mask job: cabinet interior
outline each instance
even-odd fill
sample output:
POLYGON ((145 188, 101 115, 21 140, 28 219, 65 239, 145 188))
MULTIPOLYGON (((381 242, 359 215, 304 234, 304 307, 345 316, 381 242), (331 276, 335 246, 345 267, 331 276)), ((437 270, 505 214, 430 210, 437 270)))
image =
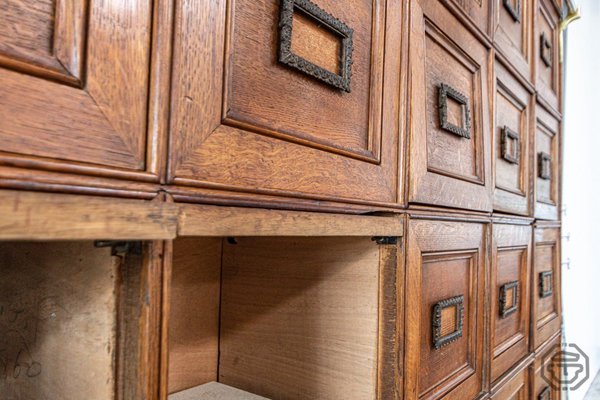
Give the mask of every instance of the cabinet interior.
POLYGON ((168 361, 168 393, 174 393, 214 381, 268 398, 321 399, 376 399, 377 393, 379 364, 385 357, 380 355, 380 288, 385 279, 395 276, 395 264, 381 263, 383 246, 378 246, 368 237, 315 237, 307 238, 285 237, 244 237, 240 238, 179 238, 174 241, 169 300, 168 361))

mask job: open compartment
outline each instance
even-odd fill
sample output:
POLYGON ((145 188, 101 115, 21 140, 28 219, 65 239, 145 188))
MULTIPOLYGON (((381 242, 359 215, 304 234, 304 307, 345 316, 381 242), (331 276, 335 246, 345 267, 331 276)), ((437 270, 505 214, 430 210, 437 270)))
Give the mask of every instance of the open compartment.
POLYGON ((381 239, 376 243, 369 237, 241 237, 237 238, 178 238, 173 243, 172 265, 166 270, 171 282, 165 295, 168 306, 168 390, 170 400, 239 399, 257 399, 261 397, 276 399, 379 399, 396 398, 400 389, 397 367, 401 352, 399 336, 401 317, 398 292, 402 258, 395 240, 381 239))

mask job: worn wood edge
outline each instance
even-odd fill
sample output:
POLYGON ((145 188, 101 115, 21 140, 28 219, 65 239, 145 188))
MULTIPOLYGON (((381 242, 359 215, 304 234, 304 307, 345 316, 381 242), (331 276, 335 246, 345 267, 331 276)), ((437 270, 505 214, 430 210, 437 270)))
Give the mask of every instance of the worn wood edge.
POLYGON ((5 190, 0 190, 0 240, 79 240, 108 239, 121 240, 172 239, 177 235, 177 209, 174 205, 158 201, 150 201, 89 196, 5 190))
POLYGON ((498 213, 494 213, 491 217, 492 223, 497 224, 525 225, 532 225, 534 222, 534 218, 525 216, 514 215, 510 214, 498 213))
POLYGON ((180 204, 179 212, 178 236, 346 236, 394 236, 399 237, 403 235, 403 221, 401 216, 381 216, 336 214, 296 211, 286 211, 267 209, 180 204))

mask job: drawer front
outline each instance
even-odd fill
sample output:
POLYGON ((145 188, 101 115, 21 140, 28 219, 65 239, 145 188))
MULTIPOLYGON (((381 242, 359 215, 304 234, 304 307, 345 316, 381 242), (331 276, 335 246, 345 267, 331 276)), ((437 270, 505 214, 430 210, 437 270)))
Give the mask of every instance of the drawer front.
POLYGON ((482 372, 483 358, 484 288, 485 260, 484 225, 473 223, 411 220, 408 240, 407 293, 405 310, 407 310, 405 360, 406 399, 437 399, 443 396, 447 399, 459 399, 474 398, 483 391, 483 376, 482 372))
POLYGON ((550 0, 538 0, 535 18, 534 51, 534 59, 537 66, 536 88, 541 99, 554 109, 560 112, 560 90, 561 86, 560 77, 559 42, 559 15, 550 0))
POLYGON ((355 0, 348 2, 329 0, 240 0, 232 1, 221 0, 208 2, 180 1, 176 8, 171 133, 170 180, 175 183, 215 187, 243 192, 387 202, 396 202, 397 191, 398 105, 400 58, 400 25, 386 28, 386 18, 401 21, 402 6, 399 1, 386 2, 379 0, 355 0), (385 63, 383 54, 390 54, 385 63))
POLYGON ((495 112, 493 124, 493 149, 492 154, 494 170, 494 208, 495 210, 525 215, 530 213, 529 200, 529 138, 530 107, 532 96, 500 63, 496 62, 496 73, 494 102, 495 112))
POLYGON ((491 323, 490 355, 491 359, 491 379, 492 383, 496 381, 516 363, 528 354, 529 348, 530 305, 529 298, 531 226, 515 225, 493 224, 493 231, 492 274, 490 292, 491 299, 489 312, 491 323))
POLYGON ((552 359, 560 349, 561 338, 558 334, 554 339, 536 353, 535 361, 531 369, 531 378, 532 382, 531 386, 532 390, 531 397, 534 400, 561 400, 561 395, 560 390, 549 383, 547 377, 551 374, 554 376, 561 376, 561 364, 557 362, 552 364, 552 359))
POLYGON ((561 300, 560 291, 561 287, 560 274, 560 228, 535 228, 534 263, 532 279, 532 321, 533 349, 536 349, 561 329, 561 300))
POLYGON ((447 7, 464 20, 475 25, 480 31, 486 35, 490 35, 491 17, 491 5, 493 0, 423 0, 424 8, 435 7, 439 7, 438 3, 444 3, 447 7))
POLYGON ((152 2, 148 0, 131 0, 125 8, 116 0, 91 1, 83 0, 9 0, 3 2, 0 12, 0 138, 0 163, 28 163, 43 169, 69 171, 86 169, 88 174, 97 172, 101 166, 136 171, 146 169, 146 134, 152 18, 152 2))
POLYGON ((496 0, 495 18, 494 43, 496 47, 523 77, 529 80, 532 79, 531 68, 532 46, 532 23, 533 1, 527 0, 496 0))
POLYGON ((487 91, 488 52, 446 8, 440 6, 434 7, 427 2, 427 14, 416 0, 412 5, 412 27, 410 43, 411 69, 412 76, 411 88, 410 165, 409 201, 414 202, 479 210, 491 210, 491 198, 488 98, 487 91))
POLYGON ((491 400, 531 400, 529 396, 529 385, 530 381, 529 376, 529 368, 525 367, 506 382, 503 383, 499 388, 495 388, 491 397, 491 400))
POLYGON ((535 142, 535 150, 532 155, 532 159, 534 174, 536 203, 535 204, 535 217, 541 219, 549 219, 554 220, 559 218, 559 202, 560 157, 560 123, 542 107, 538 106, 536 110, 536 122, 534 138, 535 142))

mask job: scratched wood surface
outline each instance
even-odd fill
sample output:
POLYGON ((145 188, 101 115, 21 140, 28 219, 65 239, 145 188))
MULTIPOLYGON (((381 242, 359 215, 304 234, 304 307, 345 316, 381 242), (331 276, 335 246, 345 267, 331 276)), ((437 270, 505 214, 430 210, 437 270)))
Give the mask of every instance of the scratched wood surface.
POLYGON ((0 247, 0 294, 0 397, 4 400, 110 400, 114 398, 115 378, 113 370, 116 342, 116 278, 117 260, 110 255, 110 249, 96 249, 91 242, 68 242, 47 243, 1 242, 0 247))

